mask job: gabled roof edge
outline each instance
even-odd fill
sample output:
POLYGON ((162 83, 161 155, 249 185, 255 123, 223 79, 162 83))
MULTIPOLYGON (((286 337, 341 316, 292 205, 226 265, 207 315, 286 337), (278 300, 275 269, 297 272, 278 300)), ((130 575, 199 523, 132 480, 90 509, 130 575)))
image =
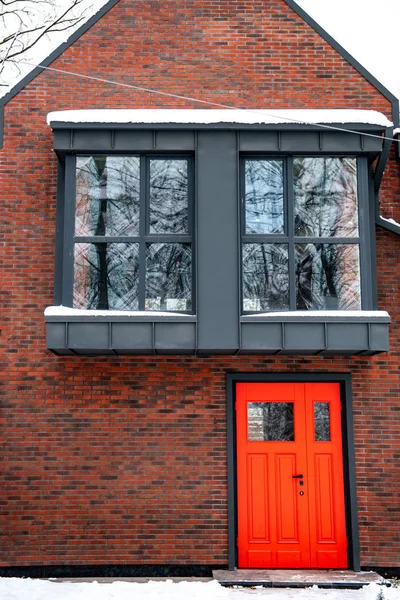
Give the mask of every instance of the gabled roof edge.
POLYGON ((399 99, 389 90, 373 75, 366 69, 348 52, 324 29, 303 9, 293 0, 284 0, 284 2, 324 39, 329 44, 370 83, 385 97, 392 103, 392 119, 395 127, 398 127, 400 118, 399 113, 399 99))
POLYGON ((105 5, 101 8, 72 34, 68 39, 59 46, 48 56, 39 63, 44 67, 37 67, 33 69, 23 78, 6 94, 0 98, 0 111, 1 113, 1 108, 29 83, 39 74, 48 66, 85 33, 111 9, 117 4, 119 0, 108 0, 105 5))

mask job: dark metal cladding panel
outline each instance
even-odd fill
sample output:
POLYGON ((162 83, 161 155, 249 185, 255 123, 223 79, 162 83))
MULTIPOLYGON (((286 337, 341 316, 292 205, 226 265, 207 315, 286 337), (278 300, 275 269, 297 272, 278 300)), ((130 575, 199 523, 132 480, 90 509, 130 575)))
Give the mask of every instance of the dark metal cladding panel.
POLYGON ((168 323, 155 323, 155 334, 154 346, 157 351, 169 351, 173 350, 177 351, 184 350, 194 350, 196 343, 196 323, 178 323, 174 322, 168 323))
POLYGON ((242 324, 242 347, 243 351, 251 351, 262 350, 266 352, 282 350, 283 346, 282 325, 279 323, 250 323, 248 324, 242 324))
POLYGON ((275 131, 266 131, 262 132, 252 131, 240 131, 240 151, 251 152, 255 152, 259 151, 264 152, 275 152, 279 150, 279 132, 275 131))
POLYGON ((46 347, 51 350, 58 351, 62 349, 66 348, 66 323, 47 323, 46 334, 46 347))
POLYGON ((156 132, 156 150, 177 151, 193 151, 195 147, 195 135, 193 130, 186 131, 176 130, 167 130, 169 131, 160 130, 156 132))
POLYGON ((92 323, 76 322, 68 324, 68 347, 72 349, 99 350, 109 349, 109 323, 92 323))
POLYGON ((309 132, 295 131, 281 131, 281 150, 291 152, 319 152, 320 148, 320 136, 318 131, 309 132))
POLYGON ((76 152, 80 150, 85 151, 98 151, 111 150, 112 146, 112 133, 111 129, 103 129, 99 130, 89 129, 85 130, 75 129, 73 135, 73 147, 76 152))
POLYGON ((200 131, 198 137, 197 180, 198 184, 197 205, 197 230, 198 234, 197 249, 198 329, 198 350, 234 349, 239 347, 239 265, 237 161, 236 144, 236 134, 232 132, 216 132, 200 131))
POLYGON ((297 351, 301 350, 307 352, 315 350, 318 351, 325 349, 325 328, 323 323, 285 323, 284 338, 285 336, 284 345, 285 350, 293 350, 297 351))
POLYGON ((348 351, 356 352, 369 349, 368 323, 356 323, 336 324, 328 323, 327 346, 329 350, 348 351))
POLYGON ((152 323, 129 323, 123 322, 125 323, 112 323, 112 334, 111 347, 118 352, 125 350, 141 350, 152 348, 152 323))
POLYGON ((154 139, 153 132, 149 130, 115 130, 114 135, 114 151, 145 151, 152 150, 153 148, 154 139))
POLYGON ((389 329, 387 324, 370 324, 370 349, 374 351, 389 351, 389 329))
POLYGON ((54 141, 53 146, 55 150, 71 150, 71 130, 67 129, 59 129, 54 131, 54 141))

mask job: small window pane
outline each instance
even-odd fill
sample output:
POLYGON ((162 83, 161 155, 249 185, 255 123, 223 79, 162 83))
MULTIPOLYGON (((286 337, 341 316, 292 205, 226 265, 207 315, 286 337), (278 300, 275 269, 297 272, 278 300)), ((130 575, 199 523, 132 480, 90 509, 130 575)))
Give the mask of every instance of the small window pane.
POLYGON ((330 441, 330 420, 329 403, 325 402, 314 402, 314 415, 315 437, 315 441, 330 441))
POLYGON ((361 310, 359 255, 359 248, 357 244, 296 244, 295 249, 296 275, 296 309, 301 310, 361 310))
POLYGON ((183 234, 188 232, 188 164, 187 160, 168 159, 169 160, 152 159, 150 162, 150 233, 172 233, 183 234))
POLYGON ((356 158, 308 158, 300 157, 293 160, 295 231, 295 236, 324 237, 351 237, 358 236, 357 174, 356 169, 356 158))
POLYGON ((248 441, 294 441, 294 404, 291 402, 286 403, 276 402, 256 402, 252 403, 248 403, 248 441))
POLYGON ((283 165, 282 161, 276 160, 247 160, 245 163, 245 221, 246 225, 245 229, 246 233, 257 233, 261 234, 284 233, 283 186, 283 165))
POLYGON ((145 310, 161 310, 177 312, 188 311, 192 310, 191 295, 192 284, 191 263, 191 246, 177 243, 156 243, 147 245, 146 252, 146 291, 145 310))
POLYGON ((289 305, 288 249, 286 244, 243 244, 243 311, 250 311, 287 310, 289 305))
POLYGON ((111 309, 120 310, 138 310, 139 260, 139 244, 109 243, 77 243, 75 248, 74 288, 73 307, 84 309, 103 310, 111 309))
POLYGON ((139 157, 107 156, 92 156, 90 157, 77 157, 76 174, 76 203, 75 236, 133 236, 139 233, 139 157))

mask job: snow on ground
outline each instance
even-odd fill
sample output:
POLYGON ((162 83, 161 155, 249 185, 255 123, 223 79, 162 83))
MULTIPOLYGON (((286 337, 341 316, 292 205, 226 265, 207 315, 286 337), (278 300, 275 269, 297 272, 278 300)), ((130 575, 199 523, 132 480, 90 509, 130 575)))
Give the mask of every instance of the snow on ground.
POLYGON ((83 582, 77 583, 15 578, 0 578, 0 600, 7 600, 249 600, 253 598, 259 600, 285 600, 291 599, 302 600, 400 600, 400 588, 389 588, 371 584, 359 590, 336 590, 320 589, 315 586, 307 589, 235 588, 224 588, 215 581, 207 582, 184 582, 174 583, 170 580, 163 582, 136 583, 121 581, 103 584, 96 582, 83 582))

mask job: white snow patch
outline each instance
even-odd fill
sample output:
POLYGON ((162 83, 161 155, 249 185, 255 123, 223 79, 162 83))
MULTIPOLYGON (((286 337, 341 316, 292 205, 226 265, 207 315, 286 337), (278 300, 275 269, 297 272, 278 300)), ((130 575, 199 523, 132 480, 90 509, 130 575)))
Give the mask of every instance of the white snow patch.
POLYGON ((394 136, 400 134, 400 128, 396 128, 395 130, 394 128, 393 135, 394 136))
POLYGON ((383 113, 371 110, 329 109, 304 109, 282 110, 256 109, 252 110, 222 109, 103 109, 70 110, 50 112, 47 116, 47 124, 66 123, 123 123, 152 124, 156 123, 183 124, 215 124, 220 123, 243 124, 272 124, 297 123, 306 124, 333 123, 337 124, 354 123, 378 125, 389 128, 392 124, 383 113))
POLYGON ((186 317, 191 317, 193 316, 184 313, 176 312, 146 311, 135 311, 113 310, 89 310, 72 308, 61 305, 59 306, 50 306, 45 309, 44 314, 46 316, 73 316, 96 317, 106 317, 110 316, 123 317, 140 317, 147 316, 152 317, 156 316, 161 317, 169 317, 173 316, 186 317))
POLYGON ((342 310, 322 310, 318 311, 288 311, 270 312, 256 313, 244 316, 246 317, 281 318, 292 318, 295 320, 303 318, 319 318, 334 317, 339 319, 345 317, 357 317, 380 318, 390 318, 388 312, 384 311, 360 311, 348 310, 350 311, 342 310))
POLYGON ((385 218, 381 216, 380 217, 382 220, 392 224, 400 228, 400 223, 396 222, 394 219, 390 218, 385 218))
POLYGON ((75 583, 13 578, 0 578, 0 600, 143 600, 248 600, 252 597, 260 597, 273 600, 375 600, 381 590, 385 600, 400 600, 400 589, 382 587, 372 583, 359 590, 351 590, 321 589, 316 586, 307 589, 287 589, 261 588, 253 589, 236 587, 232 588, 224 588, 215 581, 207 582, 184 582, 174 583, 170 581, 161 582, 137 583, 122 581, 116 581, 112 583, 84 582, 75 583))

